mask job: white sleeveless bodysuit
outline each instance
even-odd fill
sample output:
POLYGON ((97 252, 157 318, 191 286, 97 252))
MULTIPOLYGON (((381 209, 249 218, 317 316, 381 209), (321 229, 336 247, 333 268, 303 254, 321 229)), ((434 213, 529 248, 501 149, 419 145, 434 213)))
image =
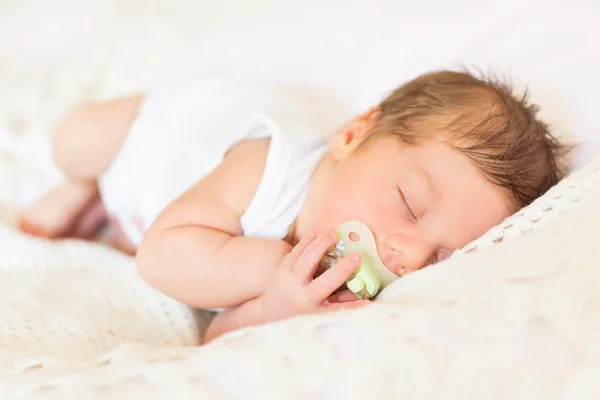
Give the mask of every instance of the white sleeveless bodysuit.
POLYGON ((329 148, 328 132, 322 132, 307 111, 290 97, 271 87, 235 78, 210 78, 205 80, 190 81, 151 91, 145 96, 138 113, 120 150, 105 174, 99 178, 100 192, 109 216, 117 222, 133 246, 138 247, 146 231, 166 206, 216 167, 223 159, 228 149, 243 139, 271 138, 265 169, 256 194, 241 221, 244 236, 284 238, 299 212, 306 195, 311 177, 318 163, 329 148))

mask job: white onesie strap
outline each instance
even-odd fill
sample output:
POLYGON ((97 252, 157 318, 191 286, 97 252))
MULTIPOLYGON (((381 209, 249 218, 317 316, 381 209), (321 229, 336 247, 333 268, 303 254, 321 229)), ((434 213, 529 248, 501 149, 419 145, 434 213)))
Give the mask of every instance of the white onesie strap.
POLYGON ((316 167, 328 149, 326 137, 303 125, 294 116, 293 125, 288 119, 281 116, 276 122, 271 118, 260 115, 255 115, 244 120, 240 127, 251 138, 272 137, 262 178, 250 206, 241 218, 243 234, 247 236, 278 238, 284 238, 288 233, 290 227, 298 215, 308 192, 310 181, 316 167))

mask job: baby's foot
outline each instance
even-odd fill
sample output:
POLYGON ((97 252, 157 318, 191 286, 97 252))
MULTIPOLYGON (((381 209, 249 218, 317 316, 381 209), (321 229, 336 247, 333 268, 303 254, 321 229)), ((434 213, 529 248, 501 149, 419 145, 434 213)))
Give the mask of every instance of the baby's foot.
POLYGON ((47 238, 76 237, 85 236, 93 225, 97 222, 97 218, 92 218, 92 222, 83 227, 79 226, 80 219, 100 200, 96 183, 87 183, 67 181, 67 182, 52 190, 33 205, 21 213, 19 224, 22 232, 36 236, 47 238))
POLYGON ((89 240, 96 240, 101 230, 106 224, 108 220, 108 217, 102 201, 98 196, 90 202, 77 217, 67 235, 68 237, 89 240))

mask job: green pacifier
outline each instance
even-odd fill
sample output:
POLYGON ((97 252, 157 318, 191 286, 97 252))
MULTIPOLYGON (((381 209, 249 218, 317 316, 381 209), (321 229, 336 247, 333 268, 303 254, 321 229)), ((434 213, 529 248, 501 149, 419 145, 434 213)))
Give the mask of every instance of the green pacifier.
POLYGON ((372 298, 388 285, 399 277, 387 269, 379 257, 374 236, 368 227, 359 221, 351 220, 340 225, 336 230, 339 240, 337 244, 324 255, 323 262, 326 266, 331 267, 341 259, 346 256, 352 253, 358 253, 361 257, 362 261, 360 266, 346 282, 347 287, 361 299, 365 299, 372 298))

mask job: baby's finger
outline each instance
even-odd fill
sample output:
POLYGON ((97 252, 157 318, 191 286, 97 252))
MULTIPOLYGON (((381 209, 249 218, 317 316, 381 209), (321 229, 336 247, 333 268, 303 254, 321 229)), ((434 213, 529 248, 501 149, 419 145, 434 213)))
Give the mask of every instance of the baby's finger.
POLYGON ((337 303, 354 301, 358 300, 358 298, 355 293, 351 291, 346 289, 346 290, 341 291, 330 296, 327 300, 330 303, 337 303))
POLYGON ((289 268, 293 268, 297 261, 300 256, 304 253, 306 249, 316 238, 316 234, 311 232, 300 240, 288 255, 287 255, 285 260, 286 264, 289 268))
POLYGON ((312 282, 307 289, 309 297, 316 303, 322 303, 349 278, 353 272, 357 270, 361 262, 361 258, 358 254, 354 253, 345 257, 331 268, 327 270, 312 282))
POLYGON ((327 250, 331 247, 336 244, 339 239, 334 232, 330 232, 330 233, 322 235, 318 237, 308 245, 296 262, 293 268, 294 272, 308 282, 313 276, 318 264, 327 250))

